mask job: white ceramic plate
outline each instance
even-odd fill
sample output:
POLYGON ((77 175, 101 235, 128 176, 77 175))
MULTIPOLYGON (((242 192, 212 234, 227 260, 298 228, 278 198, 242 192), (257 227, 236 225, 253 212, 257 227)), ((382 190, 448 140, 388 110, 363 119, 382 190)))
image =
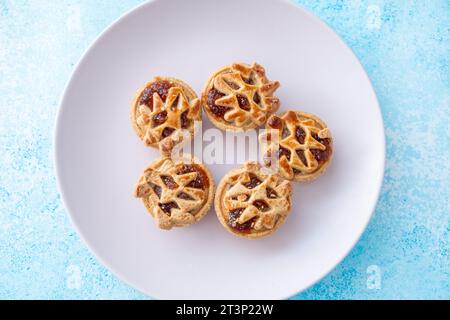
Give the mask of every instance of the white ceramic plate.
MULTIPOLYGON (((376 97, 366 74, 355 56, 339 37, 322 22, 302 9, 285 1, 235 0, 165 0, 146 3, 118 20, 93 44, 77 67, 63 97, 56 130, 56 162, 59 185, 67 209, 79 233, 93 252, 114 274, 142 292, 159 299, 185 298, 189 299, 248 298, 277 299, 291 296, 315 283, 333 269, 349 252, 358 240, 368 223, 377 201, 383 176, 385 147, 382 119, 376 97), (277 93, 282 102, 282 110, 299 109, 319 115, 327 122, 333 133, 335 141, 335 159, 329 171, 316 182, 304 185, 295 184, 293 211, 286 224, 272 237, 256 241, 249 241, 229 235, 218 221, 213 211, 197 225, 168 232, 158 230, 140 202, 132 197, 132 190, 143 169, 158 156, 158 152, 144 147, 134 134, 129 121, 129 104, 136 90, 155 75, 169 75, 185 80, 199 93, 210 74, 218 68, 236 61, 258 62, 265 66, 269 77, 280 81, 283 85, 277 93)), ((232 166, 211 165, 217 183, 232 166)))

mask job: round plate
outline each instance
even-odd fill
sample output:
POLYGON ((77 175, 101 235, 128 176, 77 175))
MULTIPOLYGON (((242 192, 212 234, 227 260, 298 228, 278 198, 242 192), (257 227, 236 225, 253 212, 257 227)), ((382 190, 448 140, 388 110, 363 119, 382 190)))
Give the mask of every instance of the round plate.
MULTIPOLYGON (((368 223, 377 201, 384 171, 385 147, 382 119, 376 97, 366 74, 355 56, 339 37, 322 22, 302 9, 284 1, 234 0, 221 1, 201 0, 158 0, 144 4, 118 20, 92 45, 77 67, 63 97, 56 130, 56 163, 58 180, 64 203, 80 235, 95 254, 113 273, 134 287, 155 298, 217 299, 221 298, 250 299, 273 299, 286 298, 310 286, 327 274, 346 256, 358 240, 368 223), (277 93, 282 102, 282 110, 302 110, 319 115, 331 128, 335 142, 335 157, 329 171, 314 183, 294 185, 294 201, 293 210, 285 225, 273 237, 254 241, 233 237, 219 223, 213 211, 201 222, 189 228, 166 231, 159 231, 141 202, 131 196, 134 186, 144 168, 159 156, 158 151, 145 147, 134 133, 129 120, 129 106, 136 90, 156 75, 172 76, 186 81, 199 93, 210 74, 220 67, 236 61, 261 63, 265 67, 271 80, 279 80, 283 86, 277 93)), ((238 165, 210 165, 217 182, 231 169, 238 165)), ((211 124, 205 120, 204 127, 209 128, 211 124)))

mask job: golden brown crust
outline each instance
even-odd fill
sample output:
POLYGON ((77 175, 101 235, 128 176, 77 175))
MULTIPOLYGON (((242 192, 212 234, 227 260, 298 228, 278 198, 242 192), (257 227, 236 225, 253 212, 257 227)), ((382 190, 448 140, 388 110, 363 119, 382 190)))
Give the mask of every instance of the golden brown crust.
POLYGON ((275 144, 271 133, 267 132, 260 135, 260 138, 267 166, 271 164, 271 160, 266 160, 273 155, 278 158, 279 174, 286 179, 300 182, 304 182, 314 180, 326 171, 332 161, 333 155, 333 139, 330 131, 326 124, 317 116, 305 112, 295 111, 289 111, 279 116, 273 114, 266 123, 266 130, 276 130, 279 145, 275 144))
POLYGON ((144 204, 148 211, 155 219, 161 229, 169 230, 175 227, 185 227, 193 224, 201 220, 208 212, 212 205, 214 194, 214 181, 212 175, 207 167, 194 158, 186 157, 187 158, 175 161, 169 158, 161 158, 152 163, 148 168, 146 168, 134 191, 135 197, 142 199, 144 204))
POLYGON ((215 126, 223 130, 231 130, 233 131, 253 129, 264 124, 268 116, 277 111, 280 105, 279 99, 274 96, 274 92, 278 89, 280 85, 278 81, 268 81, 264 68, 256 63, 249 65, 242 63, 236 63, 220 69, 211 76, 205 85, 202 95, 202 105, 205 110, 208 117, 215 126), (216 105, 226 110, 222 116, 212 111, 208 103, 208 96, 213 89, 220 93, 220 97, 215 100, 216 105))
POLYGON ((183 141, 183 130, 188 133, 190 139, 194 137, 194 121, 201 121, 201 110, 200 101, 192 88, 182 81, 174 78, 166 77, 156 77, 136 93, 131 106, 130 116, 133 128, 136 133, 146 146, 162 149, 163 154, 169 154, 175 145, 183 141), (166 99, 162 99, 160 95, 155 92, 151 97, 151 102, 148 106, 142 102, 143 97, 152 85, 163 82, 161 83, 168 83, 170 87, 168 90, 166 99))
POLYGON ((260 165, 255 162, 248 162, 242 168, 236 169, 228 173, 221 181, 218 186, 214 202, 217 216, 222 225, 232 234, 249 239, 256 239, 269 236, 276 232, 280 226, 284 223, 291 210, 292 197, 292 187, 290 182, 277 175, 272 175, 264 173, 260 165))

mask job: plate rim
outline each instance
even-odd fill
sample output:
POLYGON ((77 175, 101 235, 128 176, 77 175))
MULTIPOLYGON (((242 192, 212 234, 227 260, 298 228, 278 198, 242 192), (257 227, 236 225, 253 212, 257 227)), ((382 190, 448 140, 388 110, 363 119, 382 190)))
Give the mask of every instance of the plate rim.
MULTIPOLYGON (((99 251, 92 246, 90 242, 81 231, 81 227, 75 220, 73 212, 68 203, 61 178, 61 168, 59 158, 59 146, 61 142, 61 121, 64 111, 63 107, 66 103, 68 92, 81 66, 94 48, 97 43, 101 40, 126 18, 133 13, 163 0, 149 0, 137 5, 126 11, 101 31, 98 36, 93 39, 78 60, 67 81, 62 94, 58 102, 58 107, 53 133, 53 150, 54 172, 58 191, 61 197, 61 201, 71 223, 79 237, 90 252, 97 260, 100 264, 121 281, 131 288, 136 290, 148 298, 159 300, 152 296, 139 284, 133 282, 123 273, 110 265, 99 251)), ((291 0, 270 0, 281 3, 288 4, 292 10, 300 10, 311 19, 329 31, 333 36, 354 58, 358 63, 363 72, 363 74, 370 86, 370 92, 375 100, 377 108, 379 129, 381 136, 381 163, 378 164, 379 168, 377 181, 373 182, 378 185, 371 207, 371 214, 367 216, 367 220, 355 240, 348 249, 337 259, 336 263, 333 264, 313 280, 309 285, 294 292, 290 292, 287 296, 278 298, 281 300, 286 300, 304 292, 312 287, 322 280, 338 267, 351 252, 360 241, 371 221, 375 213, 380 197, 384 180, 386 165, 386 139, 385 128, 382 110, 373 84, 366 70, 357 55, 353 50, 333 28, 320 18, 308 10, 302 5, 291 0)))

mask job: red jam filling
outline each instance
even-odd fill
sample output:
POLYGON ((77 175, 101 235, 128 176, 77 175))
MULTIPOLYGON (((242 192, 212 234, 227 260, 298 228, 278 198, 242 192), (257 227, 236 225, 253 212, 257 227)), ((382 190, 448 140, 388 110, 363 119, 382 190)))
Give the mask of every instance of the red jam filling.
POLYGON ((167 111, 164 111, 157 114, 153 117, 153 127, 157 127, 161 125, 166 122, 168 116, 167 111))
POLYGON ((209 186, 208 179, 206 174, 199 166, 195 165, 183 165, 179 171, 176 173, 179 175, 187 174, 189 173, 196 172, 197 174, 196 178, 186 185, 186 187, 198 189, 204 189, 209 186))
POLYGON ((225 79, 225 81, 230 88, 234 90, 239 90, 240 88, 241 87, 237 84, 233 82, 227 81, 225 79))
POLYGON ((296 137, 299 143, 303 145, 305 142, 306 134, 304 130, 300 127, 297 127, 296 132, 296 137))
POLYGON ((316 149, 312 149, 310 150, 311 152, 319 163, 322 164, 327 161, 328 161, 331 155, 331 140, 328 138, 322 139, 317 136, 318 135, 313 135, 313 138, 317 140, 317 141, 322 144, 327 148, 324 150, 316 149))
POLYGON ((175 133, 175 129, 174 128, 166 127, 163 131, 161 135, 161 139, 164 139, 168 137, 173 134, 174 131, 175 133))
POLYGON ((178 107, 179 101, 179 96, 177 96, 177 98, 175 100, 172 104, 170 108, 173 110, 174 110, 178 107))
POLYGON ((254 85, 254 81, 252 77, 248 78, 241 77, 243 81, 247 84, 252 85, 254 85))
POLYGON ((224 119, 225 114, 230 110, 230 108, 222 106, 220 106, 216 104, 216 100, 217 100, 225 96, 226 95, 213 88, 208 93, 208 95, 207 104, 211 112, 215 117, 219 118, 224 119))
POLYGON ((256 219, 256 217, 253 218, 249 220, 242 224, 239 224, 237 221, 242 214, 245 209, 243 208, 238 208, 240 209, 235 209, 229 212, 228 225, 233 229, 238 232, 245 233, 250 233, 252 226, 256 219))
POLYGON ((190 173, 195 172, 195 170, 193 166, 191 165, 183 165, 179 171, 177 173, 178 175, 182 175, 190 173))
POLYGON ((270 210, 270 207, 266 201, 262 200, 257 200, 253 202, 253 206, 255 206, 258 210, 262 212, 266 212, 270 210))
POLYGON ((276 192, 271 188, 267 187, 266 190, 267 197, 270 199, 276 199, 278 196, 276 192))
POLYGON ((256 175, 252 174, 250 174, 250 181, 244 184, 243 184, 246 188, 250 189, 254 189, 254 188, 262 183, 262 181, 257 178, 256 175))
POLYGON ((261 102, 261 98, 258 92, 255 92, 253 99, 254 102, 259 105, 261 102))
POLYGON ((157 81, 151 84, 149 87, 145 88, 143 92, 139 101, 139 104, 143 104, 147 106, 152 110, 153 110, 153 97, 154 93, 158 93, 158 94, 165 103, 166 100, 168 95, 169 89, 173 87, 173 84, 168 81, 164 80, 160 80, 162 81, 157 81))
POLYGON ((168 176, 161 176, 161 178, 163 182, 168 188, 172 190, 178 188, 178 185, 172 177, 168 176))
POLYGON ((291 151, 281 146, 280 147, 278 153, 279 158, 280 158, 284 156, 286 157, 289 162, 291 158, 291 151))
POLYGON ((305 156, 304 151, 299 149, 299 150, 296 151, 297 154, 300 159, 305 166, 307 166, 307 160, 305 156))
POLYGON ((186 193, 182 192, 181 192, 176 196, 179 198, 184 200, 188 200, 193 201, 194 199, 193 197, 186 193))
POLYGON ((268 122, 268 126, 275 129, 281 129, 282 127, 282 122, 281 118, 277 117, 278 116, 274 116, 270 118, 268 122))
POLYGON ((190 122, 188 118, 188 114, 189 110, 186 111, 182 113, 180 118, 181 124, 182 129, 187 129, 189 126, 190 122))
POLYGON ((236 95, 238 102, 240 108, 246 111, 250 111, 250 104, 248 100, 245 96, 241 95, 236 95))
POLYGON ((161 187, 157 185, 153 185, 152 188, 155 193, 158 197, 159 198, 161 197, 162 191, 161 187))
POLYGON ((179 209, 179 206, 174 202, 169 202, 171 203, 161 204, 160 202, 159 206, 163 212, 170 216, 171 214, 172 209, 179 209))

